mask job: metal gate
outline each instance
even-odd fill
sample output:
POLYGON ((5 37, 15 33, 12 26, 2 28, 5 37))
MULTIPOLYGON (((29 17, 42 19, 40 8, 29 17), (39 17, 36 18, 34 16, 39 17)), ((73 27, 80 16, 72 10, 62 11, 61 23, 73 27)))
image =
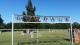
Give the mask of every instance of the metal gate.
POLYGON ((22 30, 20 31, 14 31, 14 45, 70 45, 71 44, 70 40, 70 36, 68 30, 69 29, 14 29, 17 30, 22 30), (27 33, 24 33, 23 30, 26 30, 27 33), (32 32, 27 32, 30 30, 32 30, 32 32))

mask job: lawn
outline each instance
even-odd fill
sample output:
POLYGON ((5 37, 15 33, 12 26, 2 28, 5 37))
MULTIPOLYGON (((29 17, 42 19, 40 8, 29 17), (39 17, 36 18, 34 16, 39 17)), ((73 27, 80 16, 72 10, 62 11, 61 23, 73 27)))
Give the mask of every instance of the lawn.
MULTIPOLYGON (((68 30, 55 30, 51 31, 47 30, 39 30, 37 34, 37 31, 35 29, 33 36, 34 34, 34 38, 31 38, 29 34, 25 33, 25 35, 21 35, 21 31, 14 31, 14 45, 71 45, 70 40, 68 39, 70 39, 69 35, 68 30)), ((12 37, 10 36, 12 36, 11 33, 12 32, 4 32, 0 34, 0 45, 11 45, 11 43, 12 37)), ((76 45, 80 45, 80 44, 74 44, 76 45)))
MULTIPOLYGON (((16 31, 18 32, 14 32, 14 45, 70 45, 71 44, 69 38, 70 38, 68 32, 68 30, 54 30, 49 32, 49 30, 39 30, 38 33, 34 33, 34 38, 31 38, 29 34, 21 35, 21 32, 16 31), (38 39, 37 37, 38 34, 38 39)), ((36 32, 38 31, 33 31, 36 32)))
POLYGON ((11 32, 2 32, 0 35, 0 45, 11 45, 12 36, 10 35, 12 35, 11 32))

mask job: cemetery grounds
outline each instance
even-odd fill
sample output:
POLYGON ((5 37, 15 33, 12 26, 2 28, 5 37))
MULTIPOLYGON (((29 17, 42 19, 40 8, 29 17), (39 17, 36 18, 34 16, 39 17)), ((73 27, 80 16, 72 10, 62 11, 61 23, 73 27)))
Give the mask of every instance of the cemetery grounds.
MULTIPOLYGON (((37 31, 37 30, 32 31, 35 33, 33 33, 34 37, 35 38, 31 38, 29 34, 25 33, 23 36, 21 33, 23 31, 14 31, 14 38, 13 36, 14 40, 14 45, 71 45, 70 38, 69 34, 68 29, 54 29, 50 30, 38 30, 38 34, 37 31)), ((0 45, 11 45, 12 35, 12 33, 10 32, 2 32, 0 35, 0 45)), ((78 45, 80 44, 76 44, 74 45, 78 45)))

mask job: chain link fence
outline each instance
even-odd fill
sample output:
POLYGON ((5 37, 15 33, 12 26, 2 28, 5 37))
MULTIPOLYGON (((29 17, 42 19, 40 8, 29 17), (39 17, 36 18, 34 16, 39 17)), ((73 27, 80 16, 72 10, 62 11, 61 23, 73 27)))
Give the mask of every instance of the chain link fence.
POLYGON ((0 45, 11 45, 12 38, 12 34, 11 29, 0 29, 0 45))
POLYGON ((14 45, 70 45, 71 44, 70 40, 70 36, 68 30, 69 29, 19 29, 19 32, 18 29, 15 29, 18 31, 14 31, 14 45), (26 31, 26 32, 23 31, 27 30, 26 31))

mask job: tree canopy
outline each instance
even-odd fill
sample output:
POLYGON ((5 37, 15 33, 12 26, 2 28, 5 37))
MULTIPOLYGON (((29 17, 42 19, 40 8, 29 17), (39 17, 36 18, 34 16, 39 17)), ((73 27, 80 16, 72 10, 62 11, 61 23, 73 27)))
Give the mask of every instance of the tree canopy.
POLYGON ((0 24, 4 23, 3 22, 3 20, 0 13, 0 24))

